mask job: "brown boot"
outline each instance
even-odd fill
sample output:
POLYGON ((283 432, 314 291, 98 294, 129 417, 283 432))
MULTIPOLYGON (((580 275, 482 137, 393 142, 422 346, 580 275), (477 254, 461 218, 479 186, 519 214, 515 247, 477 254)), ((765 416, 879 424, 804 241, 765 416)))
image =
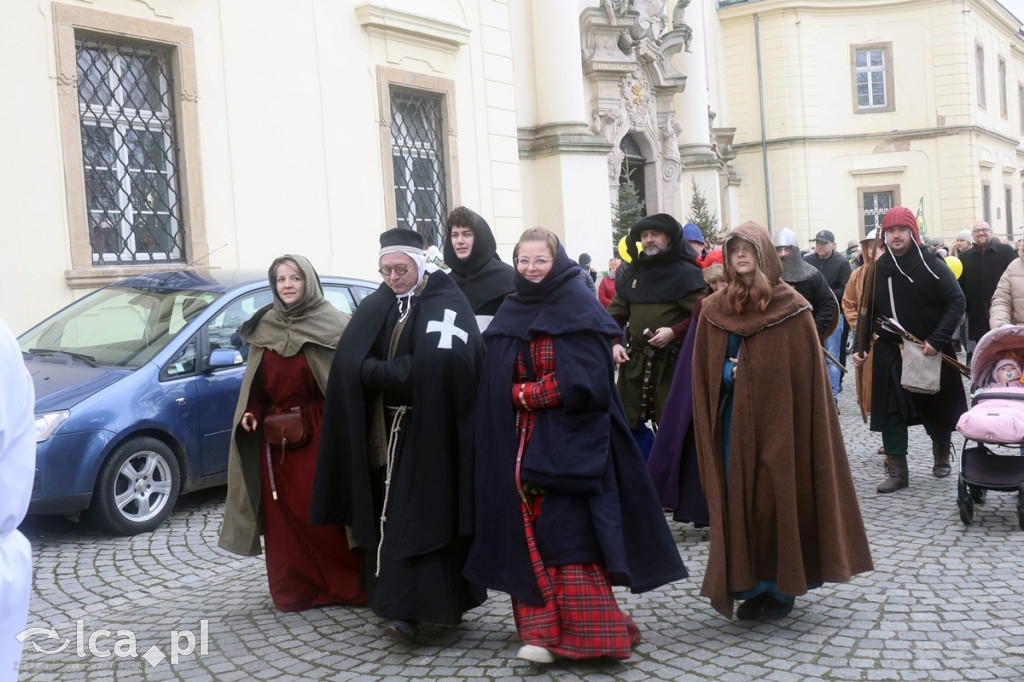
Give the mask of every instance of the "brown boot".
POLYGON ((888 478, 877 486, 877 493, 890 493, 909 486, 909 478, 907 460, 906 456, 901 457, 889 457, 888 478))
POLYGON ((951 472, 950 459, 951 442, 938 443, 933 441, 932 445, 933 455, 933 477, 942 478, 949 476, 951 472))

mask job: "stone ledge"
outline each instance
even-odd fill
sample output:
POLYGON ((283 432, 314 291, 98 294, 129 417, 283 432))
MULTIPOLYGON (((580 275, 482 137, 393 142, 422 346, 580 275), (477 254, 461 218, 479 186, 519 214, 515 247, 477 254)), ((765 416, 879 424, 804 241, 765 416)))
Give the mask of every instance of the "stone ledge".
POLYGON ((564 153, 606 155, 612 151, 613 145, 602 136, 594 134, 586 124, 581 122, 561 122, 540 125, 535 127, 518 129, 518 145, 520 158, 555 155, 564 153))
POLYGON ((456 53, 462 46, 468 44, 471 30, 455 24, 370 3, 365 3, 354 8, 359 22, 369 35, 384 38, 399 36, 410 42, 452 54, 456 53))

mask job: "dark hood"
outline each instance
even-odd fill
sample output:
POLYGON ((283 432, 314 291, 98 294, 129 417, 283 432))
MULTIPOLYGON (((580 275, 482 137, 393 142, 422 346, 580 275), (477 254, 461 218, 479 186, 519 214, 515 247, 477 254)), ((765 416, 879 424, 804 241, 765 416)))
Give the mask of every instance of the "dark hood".
POLYGON ((445 264, 451 269, 450 276, 466 296, 475 313, 488 302, 504 297, 514 290, 513 280, 514 268, 510 265, 502 262, 496 251, 496 241, 492 231, 487 222, 479 215, 471 211, 475 221, 473 246, 469 258, 463 261, 456 256, 449 231, 445 238, 443 246, 445 264))
POLYGON ((683 230, 678 221, 668 214, 656 214, 641 219, 632 227, 626 239, 626 249, 632 261, 621 266, 616 274, 616 294, 629 303, 656 303, 677 300, 706 287, 697 259, 698 255, 691 245, 683 239, 683 230), (651 229, 662 231, 669 236, 668 248, 653 256, 648 256, 636 248, 641 232, 651 229))

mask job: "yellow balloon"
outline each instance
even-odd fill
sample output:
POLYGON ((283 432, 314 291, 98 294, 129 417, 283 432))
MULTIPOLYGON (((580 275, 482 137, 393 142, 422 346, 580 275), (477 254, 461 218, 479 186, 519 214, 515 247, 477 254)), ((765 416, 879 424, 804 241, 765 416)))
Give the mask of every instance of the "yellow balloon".
POLYGON ((618 243, 618 252, 621 258, 627 263, 631 262, 632 258, 628 252, 627 247, 626 236, 623 236, 618 243))
MULTIPOLYGON (((626 236, 623 236, 618 243, 618 252, 621 258, 627 263, 631 262, 632 258, 629 253, 627 247, 626 236)), ((641 242, 637 242, 636 245, 638 254, 642 247, 641 242)))
POLYGON ((963 265, 959 258, 955 256, 947 256, 944 260, 957 279, 959 279, 963 270, 963 265))

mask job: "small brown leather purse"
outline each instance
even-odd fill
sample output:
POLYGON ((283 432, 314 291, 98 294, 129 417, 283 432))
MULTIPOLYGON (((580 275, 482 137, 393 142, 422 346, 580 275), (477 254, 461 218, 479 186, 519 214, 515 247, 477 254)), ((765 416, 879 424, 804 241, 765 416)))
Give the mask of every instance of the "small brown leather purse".
POLYGON ((301 447, 309 441, 311 434, 302 413, 302 405, 270 414, 264 418, 263 429, 264 438, 269 445, 279 445, 284 449, 301 447))
POLYGON ((311 432, 303 416, 303 405, 285 409, 275 407, 271 408, 272 412, 264 417, 263 426, 268 474, 273 499, 277 501, 278 497, 271 453, 271 446, 280 445, 282 461, 287 448, 300 448, 310 440, 311 432))

